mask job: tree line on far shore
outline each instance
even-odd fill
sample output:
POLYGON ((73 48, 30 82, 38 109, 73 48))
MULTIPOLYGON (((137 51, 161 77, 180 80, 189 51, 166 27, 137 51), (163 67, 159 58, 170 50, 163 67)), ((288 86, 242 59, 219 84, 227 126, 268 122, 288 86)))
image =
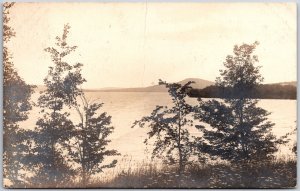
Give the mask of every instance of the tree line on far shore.
MULTIPOLYGON (((248 98, 259 99, 293 99, 293 100, 297 99, 297 87, 293 85, 271 84, 261 84, 254 88, 254 89, 252 93, 248 95, 248 98)), ((223 98, 230 94, 232 94, 232 89, 230 88, 222 88, 218 86, 214 85, 212 85, 201 89, 191 89, 188 94, 191 97, 212 98, 223 98)))

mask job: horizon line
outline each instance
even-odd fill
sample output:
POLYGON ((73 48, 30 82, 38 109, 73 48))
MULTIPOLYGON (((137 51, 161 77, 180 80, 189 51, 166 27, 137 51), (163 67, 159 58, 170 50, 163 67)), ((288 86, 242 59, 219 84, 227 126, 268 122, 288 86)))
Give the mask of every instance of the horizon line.
MULTIPOLYGON (((81 89, 86 90, 101 90, 108 89, 106 90, 121 89, 130 89, 141 88, 145 88, 159 85, 158 82, 157 84, 145 86, 140 86, 130 87, 126 86, 122 87, 118 86, 120 87, 107 87, 109 86, 103 87, 84 87, 81 89)), ((287 83, 296 82, 297 85, 297 80, 294 80, 290 81, 277 82, 265 83, 260 83, 264 85, 267 84, 272 84, 283 83, 287 83)), ((46 86, 43 84, 30 84, 28 85, 39 86, 46 86)), ((207 80, 199 78, 197 79, 204 80, 209 82, 216 83, 213 81, 207 80)), ((185 79, 180 81, 183 81, 187 79, 190 79, 188 78, 185 79)), ((169 82, 172 83, 179 83, 177 82, 169 82)))

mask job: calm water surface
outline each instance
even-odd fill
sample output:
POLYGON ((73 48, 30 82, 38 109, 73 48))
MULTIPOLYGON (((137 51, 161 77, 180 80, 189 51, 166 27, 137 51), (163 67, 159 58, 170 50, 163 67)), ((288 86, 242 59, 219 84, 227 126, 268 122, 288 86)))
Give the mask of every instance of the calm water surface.
MULTIPOLYGON (((116 149, 123 155, 119 157, 130 156, 131 160, 139 162, 149 159, 150 155, 150 146, 147 148, 143 142, 147 136, 148 128, 143 128, 137 127, 131 128, 134 121, 139 119, 142 117, 150 114, 156 105, 163 105, 171 106, 172 102, 168 94, 164 92, 87 92, 86 95, 89 100, 104 103, 102 110, 112 116, 112 124, 115 128, 115 131, 111 134, 110 138, 112 141, 108 147, 116 149)), ((272 112, 268 119, 276 124, 272 130, 276 136, 281 136, 293 130, 296 126, 296 100, 261 100, 258 105, 270 112, 272 112)), ((39 108, 34 108, 31 112, 28 120, 20 124, 22 126, 26 128, 33 128, 39 114, 39 108)), ((74 122, 79 122, 79 118, 75 110, 71 110, 71 120, 74 122)), ((278 155, 288 155, 292 152, 287 148, 281 148, 278 155)), ((197 99, 193 98, 188 98, 188 102, 193 105, 197 104, 197 99)), ((194 136, 200 133, 197 130, 191 127, 191 131, 194 136)), ((36 100, 39 95, 34 93, 33 100, 36 100)), ((292 135, 292 142, 296 140, 296 135, 292 135)))

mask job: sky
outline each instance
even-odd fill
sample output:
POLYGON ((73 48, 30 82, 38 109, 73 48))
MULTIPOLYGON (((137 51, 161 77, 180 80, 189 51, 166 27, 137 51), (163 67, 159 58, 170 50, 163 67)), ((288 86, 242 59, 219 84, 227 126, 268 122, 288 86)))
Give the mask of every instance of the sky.
POLYGON ((53 64, 48 53, 43 50, 47 47, 54 46, 56 36, 61 36, 64 24, 68 23, 71 27, 68 39, 69 44, 78 46, 77 50, 68 56, 71 63, 79 62, 84 64, 82 74, 87 81, 82 87, 87 88, 120 87, 142 87, 157 84, 159 78, 173 83, 188 78, 199 78, 214 81, 223 67, 223 63, 227 55, 232 54, 233 45, 245 43, 251 44, 258 40, 260 44, 254 53, 259 57, 264 83, 271 83, 289 81, 296 81, 296 4, 292 3, 16 3, 11 10, 10 19, 10 24, 16 33, 16 37, 12 38, 8 48, 13 55, 13 62, 20 75, 27 83, 40 85, 47 74, 48 68, 53 64))

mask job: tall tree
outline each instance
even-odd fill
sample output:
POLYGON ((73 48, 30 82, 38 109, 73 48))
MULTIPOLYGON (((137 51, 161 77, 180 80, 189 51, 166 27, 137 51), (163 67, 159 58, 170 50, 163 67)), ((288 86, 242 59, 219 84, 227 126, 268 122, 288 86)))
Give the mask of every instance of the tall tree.
POLYGON ((66 146, 73 161, 81 166, 77 169, 80 173, 81 177, 81 182, 82 186, 87 186, 88 183, 91 176, 97 173, 103 172, 103 169, 115 167, 117 160, 113 160, 108 164, 102 164, 107 156, 114 156, 120 154, 115 150, 110 150, 106 148, 110 141, 108 137, 113 131, 114 127, 111 126, 111 116, 108 116, 106 112, 100 113, 99 115, 99 111, 103 104, 97 103, 90 103, 86 98, 84 94, 80 95, 83 106, 83 110, 78 103, 75 107, 80 117, 80 122, 75 128, 73 132, 73 139, 70 139, 68 144, 66 146))
POLYGON ((18 122, 26 120, 28 117, 28 112, 31 108, 30 99, 31 95, 33 92, 33 86, 28 85, 19 75, 13 64, 12 57, 11 53, 9 52, 8 45, 12 37, 14 37, 15 33, 13 29, 9 24, 10 18, 9 19, 10 10, 14 3, 4 3, 3 6, 3 91, 3 128, 4 132, 3 137, 3 155, 4 179, 9 179, 14 187, 19 187, 21 183, 19 170, 23 167, 21 163, 23 157, 22 150, 25 146, 23 142, 25 138, 23 129, 19 127, 18 122))
POLYGON ((58 186, 74 173, 74 172, 70 167, 67 158, 62 157, 64 142, 70 139, 74 126, 73 122, 68 119, 70 114, 64 110, 67 107, 71 107, 77 103, 76 97, 83 93, 79 87, 85 80, 81 75, 81 70, 82 64, 78 63, 72 65, 67 62, 67 56, 72 52, 76 50, 77 46, 69 46, 67 42, 67 37, 70 27, 71 26, 65 24, 62 37, 56 37, 56 47, 49 47, 44 50, 50 54, 50 55, 54 65, 49 67, 48 74, 44 80, 46 88, 42 93, 38 100, 38 106, 42 108, 43 117, 39 118, 36 124, 35 133, 33 137, 35 141, 35 145, 34 153, 37 153, 35 161, 40 168, 39 172, 35 178, 37 184, 56 186, 58 186))
POLYGON ((45 48, 45 51, 50 53, 54 66, 49 67, 49 71, 47 76, 44 80, 46 89, 39 98, 38 102, 38 106, 42 108, 43 117, 38 120, 36 129, 33 135, 36 145, 34 152, 38 153, 34 158, 29 155, 29 159, 39 165, 40 169, 37 175, 34 179, 36 185, 42 183, 43 185, 58 186, 60 187, 74 175, 80 173, 81 176, 82 186, 86 186, 91 175, 101 172, 106 168, 113 168, 118 161, 113 159, 111 163, 104 165, 102 164, 106 156, 111 156, 118 155, 117 150, 108 150, 106 147, 110 141, 108 137, 113 131, 111 124, 111 116, 108 116, 106 112, 98 114, 102 104, 88 102, 80 86, 85 80, 81 74, 81 70, 82 64, 78 63, 72 65, 68 64, 65 57, 75 50, 77 47, 68 45, 66 40, 70 27, 65 25, 62 37, 56 37, 56 48, 52 47, 45 48), (68 110, 76 109, 80 118, 80 122, 77 126, 69 118, 70 114, 68 110), (70 166, 76 162, 75 168, 70 166))
POLYGON ((142 119, 134 122, 133 127, 137 125, 141 127, 149 126, 150 130, 148 133, 149 138, 145 140, 146 145, 151 138, 156 138, 152 155, 154 157, 162 157, 165 153, 165 156, 169 163, 178 165, 178 172, 180 177, 189 159, 192 154, 190 136, 187 126, 193 126, 193 122, 188 117, 192 110, 192 106, 187 103, 185 99, 190 88, 191 81, 183 85, 176 83, 169 83, 159 80, 159 84, 165 86, 168 90, 168 92, 172 99, 173 105, 170 109, 166 106, 157 106, 152 112, 150 116, 143 117, 142 119))
POLYGON ((255 87, 261 83, 263 79, 259 71, 260 67, 255 65, 258 61, 258 57, 252 54, 258 44, 257 42, 251 45, 243 44, 240 46, 236 45, 233 50, 234 55, 229 55, 224 63, 225 69, 220 71, 221 76, 217 78, 216 83, 222 89, 229 89, 232 91, 224 91, 223 100, 212 100, 206 101, 200 100, 200 104, 196 108, 197 112, 194 117, 211 126, 206 128, 200 125, 196 126, 203 132, 203 137, 206 141, 199 142, 199 148, 203 151, 208 153, 213 156, 232 161, 242 161, 265 160, 270 158, 275 151, 277 151, 276 145, 277 141, 276 137, 270 132, 274 124, 267 120, 269 112, 257 106, 258 100, 249 98, 255 87))

